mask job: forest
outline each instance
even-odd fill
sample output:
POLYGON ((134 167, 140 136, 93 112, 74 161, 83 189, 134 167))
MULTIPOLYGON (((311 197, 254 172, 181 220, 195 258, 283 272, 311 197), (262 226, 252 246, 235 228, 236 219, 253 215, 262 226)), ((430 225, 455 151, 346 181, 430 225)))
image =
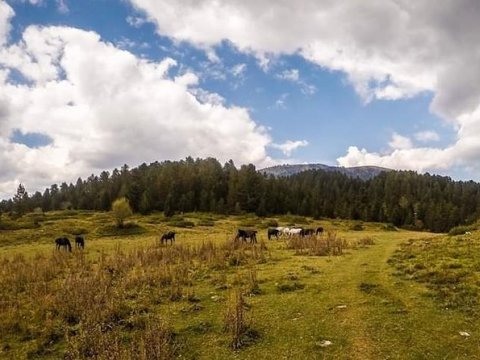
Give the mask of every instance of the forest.
POLYGON ((111 172, 104 171, 99 175, 92 175, 85 180, 80 178, 74 183, 55 184, 41 192, 30 194, 21 183, 14 198, 0 202, 0 212, 8 213, 12 216, 19 216, 31 211, 47 211, 65 209, 108 211, 116 198, 127 197, 134 212, 146 214, 156 211, 164 212, 166 216, 172 216, 176 213, 201 211, 225 214, 255 213, 259 216, 287 214, 294 214, 319 218, 336 218, 384 222, 408 229, 444 232, 455 226, 473 223, 480 213, 480 184, 472 181, 455 181, 448 177, 405 171, 394 171, 384 172, 372 179, 365 181, 335 172, 307 171, 288 177, 276 177, 263 175, 251 164, 237 168, 231 160, 223 165, 214 158, 196 159, 189 157, 184 160, 157 162, 142 165, 131 169, 126 165, 111 172))

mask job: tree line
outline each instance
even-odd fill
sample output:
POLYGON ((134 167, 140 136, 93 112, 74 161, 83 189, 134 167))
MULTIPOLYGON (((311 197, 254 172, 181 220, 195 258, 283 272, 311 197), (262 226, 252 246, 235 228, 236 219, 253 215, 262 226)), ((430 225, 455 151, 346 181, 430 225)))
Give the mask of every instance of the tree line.
POLYGON ((116 199, 126 196, 134 212, 145 214, 155 211, 163 211, 167 217, 179 212, 205 211, 226 214, 238 214, 244 212, 253 212, 260 216, 284 214, 290 213, 317 218, 323 217, 385 222, 404 227, 442 232, 455 226, 470 223, 476 220, 480 212, 480 184, 472 181, 454 181, 448 177, 427 174, 421 175, 411 171, 387 171, 367 181, 349 177, 340 173, 317 170, 307 171, 287 177, 267 176, 257 171, 254 165, 243 165, 238 169, 231 160, 223 165, 213 158, 195 159, 189 157, 181 161, 154 162, 131 169, 126 165, 111 172, 103 171, 99 176, 93 175, 84 180, 80 178, 73 184, 55 184, 41 192, 29 195, 23 185, 19 186, 17 193, 13 198, 0 202, 0 211, 19 215, 35 209, 46 211, 64 209, 78 209, 108 211, 116 199))

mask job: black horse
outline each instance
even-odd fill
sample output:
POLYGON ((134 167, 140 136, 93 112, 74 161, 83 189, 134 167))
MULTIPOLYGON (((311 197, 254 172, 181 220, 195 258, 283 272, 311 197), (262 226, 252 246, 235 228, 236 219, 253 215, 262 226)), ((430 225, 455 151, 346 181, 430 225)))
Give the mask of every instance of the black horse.
POLYGON ((245 242, 249 239, 251 244, 257 243, 257 241, 256 237, 257 231, 255 230, 250 230, 238 229, 237 234, 235 238, 235 240, 237 240, 241 239, 245 242))
POLYGON ((55 241, 56 245, 56 249, 59 250, 62 248, 69 251, 70 252, 72 251, 72 247, 70 242, 68 238, 66 237, 60 237, 62 238, 57 238, 55 241))
POLYGON ((272 237, 276 237, 277 241, 281 232, 277 229, 273 228, 269 228, 267 232, 268 240, 271 240, 272 237))
POLYGON ((171 231, 168 232, 163 234, 161 238, 161 244, 167 244, 168 242, 169 239, 172 245, 175 241, 175 232, 171 231))
POLYGON ((83 250, 85 246, 85 241, 84 237, 76 235, 75 240, 76 247, 83 250))
POLYGON ((315 234, 315 230, 310 228, 306 228, 308 229, 302 229, 301 233, 299 234, 304 237, 307 236, 311 236, 315 234))
POLYGON ((316 230, 316 235, 320 235, 319 234, 321 235, 324 231, 324 228, 322 227, 318 227, 316 230))

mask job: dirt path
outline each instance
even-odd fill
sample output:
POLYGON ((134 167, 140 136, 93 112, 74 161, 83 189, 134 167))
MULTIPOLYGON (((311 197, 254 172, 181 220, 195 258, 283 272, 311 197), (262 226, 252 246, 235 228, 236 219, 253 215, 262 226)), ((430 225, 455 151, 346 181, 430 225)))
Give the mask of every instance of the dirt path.
POLYGON ((373 359, 478 359, 478 340, 461 338, 459 331, 466 330, 470 331, 479 326, 461 314, 444 309, 429 296, 425 287, 412 281, 404 281, 392 274, 394 270, 387 262, 401 241, 405 241, 405 236, 395 234, 387 238, 379 239, 376 245, 369 248, 356 251, 344 258, 330 263, 326 270, 328 285, 325 299, 332 304, 333 310, 326 319, 327 326, 341 336, 345 336, 346 346, 340 349, 325 352, 318 358, 373 359))

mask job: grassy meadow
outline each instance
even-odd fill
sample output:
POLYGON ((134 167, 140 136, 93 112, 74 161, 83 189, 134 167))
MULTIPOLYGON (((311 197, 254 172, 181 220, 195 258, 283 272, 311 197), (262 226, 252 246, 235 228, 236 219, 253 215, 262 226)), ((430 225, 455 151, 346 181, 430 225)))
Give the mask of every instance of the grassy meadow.
POLYGON ((480 359, 480 323, 478 298, 480 285, 480 241, 477 234, 451 236, 395 229, 385 224, 288 216, 262 219, 248 215, 230 217, 198 213, 166 218, 161 214, 131 217, 125 229, 117 229, 109 213, 78 211, 65 211, 27 215, 15 221, 2 216, 0 235, 0 359, 372 359, 480 359), (324 227, 325 233, 317 238, 267 240, 267 227, 276 225, 285 226, 324 227), (72 240, 75 234, 85 234, 87 248, 70 253, 55 250, 54 239, 65 234, 72 240), (238 227, 258 229, 259 233, 257 245, 236 243, 232 240, 238 227), (159 236, 170 229, 177 232, 175 245, 160 245, 159 236))

